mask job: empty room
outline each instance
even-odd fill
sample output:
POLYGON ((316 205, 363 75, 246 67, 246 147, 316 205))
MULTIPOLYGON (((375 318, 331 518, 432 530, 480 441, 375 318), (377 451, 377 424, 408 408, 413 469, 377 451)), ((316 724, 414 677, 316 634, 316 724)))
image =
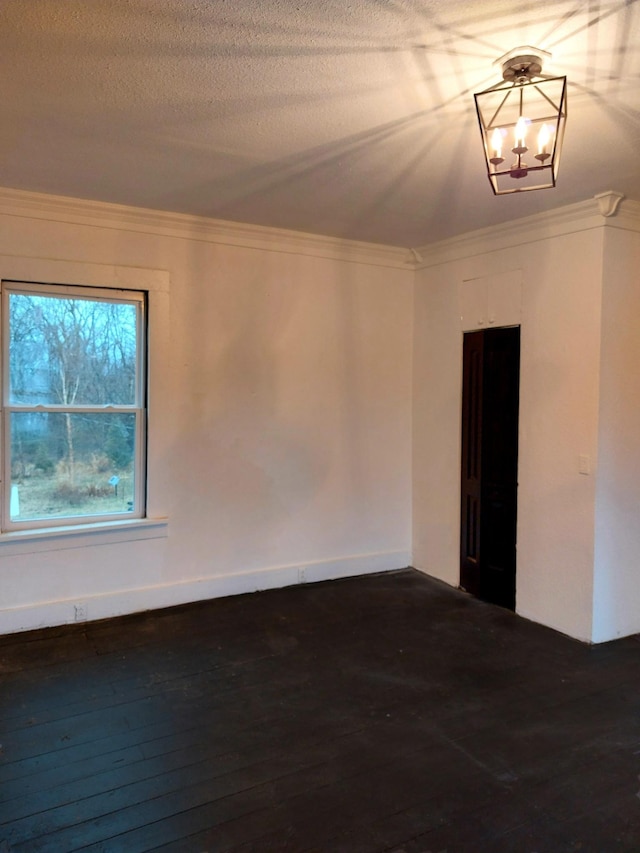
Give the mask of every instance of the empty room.
POLYGON ((294 853, 637 853, 640 849, 640 180, 640 7, 635 0, 512 5, 464 0, 4 0, 0 19, 0 852, 294 853))

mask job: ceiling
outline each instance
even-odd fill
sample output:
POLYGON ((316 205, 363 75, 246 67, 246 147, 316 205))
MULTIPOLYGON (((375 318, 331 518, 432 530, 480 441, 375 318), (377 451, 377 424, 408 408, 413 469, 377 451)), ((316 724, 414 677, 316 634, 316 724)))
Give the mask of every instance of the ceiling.
POLYGON ((408 247, 414 247, 614 190, 640 200, 640 7, 637 0, 602 2, 518 2, 453 0, 3 0, 0 11, 0 185, 408 247), (552 53, 544 72, 568 75, 568 121, 557 188, 495 198, 486 176, 472 94, 500 80, 494 61, 513 48, 528 43, 552 53))

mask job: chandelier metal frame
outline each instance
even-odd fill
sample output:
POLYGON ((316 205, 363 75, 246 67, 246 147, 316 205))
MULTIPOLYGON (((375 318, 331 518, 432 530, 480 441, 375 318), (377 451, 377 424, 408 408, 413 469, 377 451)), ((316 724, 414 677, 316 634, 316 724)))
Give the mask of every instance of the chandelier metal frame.
POLYGON ((499 195, 555 187, 556 185, 567 114, 566 78, 542 74, 543 61, 549 54, 534 47, 521 47, 509 52, 494 63, 502 66, 502 81, 474 95, 477 114, 484 147, 487 173, 494 194, 499 195), (532 137, 537 131, 537 140, 532 141, 532 137))

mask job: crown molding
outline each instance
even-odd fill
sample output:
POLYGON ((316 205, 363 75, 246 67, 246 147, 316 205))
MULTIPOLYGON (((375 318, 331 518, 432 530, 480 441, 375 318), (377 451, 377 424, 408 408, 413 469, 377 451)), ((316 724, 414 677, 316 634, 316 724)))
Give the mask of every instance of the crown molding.
POLYGON ((114 229, 280 253, 316 257, 345 262, 409 270, 415 269, 415 264, 408 250, 392 246, 329 237, 288 230, 182 214, 6 188, 0 188, 0 215, 40 219, 49 221, 114 229))
POLYGON ((640 202, 629 199, 624 199, 615 214, 605 219, 603 223, 604 227, 636 232, 640 232, 640 202))
POLYGON ((640 231, 640 203, 629 199, 621 200, 619 193, 603 193, 584 201, 497 225, 477 230, 452 238, 420 247, 413 251, 422 259, 416 265, 416 269, 422 269, 461 259, 573 233, 604 227, 640 231))
POLYGON ((620 192, 601 193, 591 199, 509 222, 477 230, 438 242, 411 249, 337 238, 197 216, 6 188, 0 188, 0 215, 12 216, 111 229, 273 252, 413 271, 460 259, 581 231, 604 227, 640 232, 640 202, 622 198, 620 192))

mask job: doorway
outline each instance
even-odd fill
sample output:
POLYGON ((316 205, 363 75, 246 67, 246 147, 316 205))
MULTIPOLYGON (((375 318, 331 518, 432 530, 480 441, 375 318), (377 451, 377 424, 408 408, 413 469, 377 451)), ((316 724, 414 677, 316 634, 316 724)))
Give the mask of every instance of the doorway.
POLYGON ((461 486, 461 528, 460 587, 486 601, 515 610, 519 383, 520 371, 520 326, 482 330, 464 334, 463 363, 461 486))

